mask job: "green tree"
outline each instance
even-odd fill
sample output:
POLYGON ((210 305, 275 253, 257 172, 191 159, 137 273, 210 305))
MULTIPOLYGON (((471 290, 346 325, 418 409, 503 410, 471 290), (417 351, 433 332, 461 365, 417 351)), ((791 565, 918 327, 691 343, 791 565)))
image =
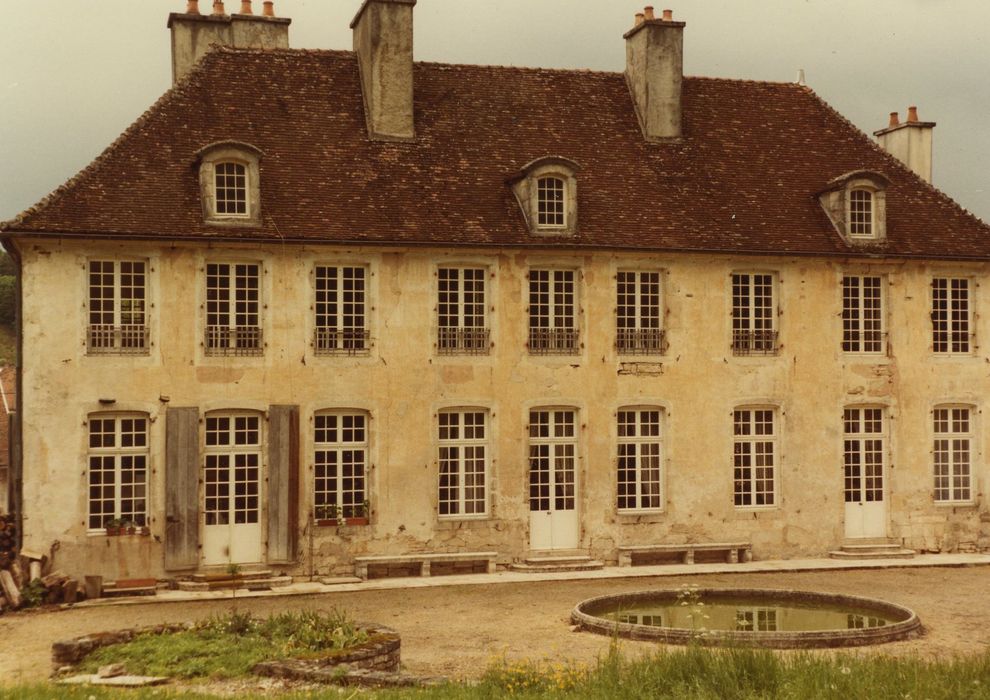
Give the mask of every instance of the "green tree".
POLYGON ((13 324, 15 320, 16 300, 16 277, 3 274, 0 278, 0 324, 9 325, 13 324))

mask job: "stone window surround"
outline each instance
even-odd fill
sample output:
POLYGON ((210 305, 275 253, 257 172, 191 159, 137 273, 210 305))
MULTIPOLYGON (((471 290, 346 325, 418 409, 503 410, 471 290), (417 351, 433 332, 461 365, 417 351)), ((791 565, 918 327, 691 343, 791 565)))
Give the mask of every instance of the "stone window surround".
MULTIPOLYGON (((433 438, 436 463, 436 489, 434 494, 437 524, 448 522, 487 521, 493 519, 493 502, 494 498, 493 483, 494 450, 496 444, 494 422, 495 416, 493 408, 489 405, 478 403, 444 405, 433 410, 434 424, 433 438), (470 513, 465 512, 442 514, 440 506, 440 452, 444 446, 456 446, 462 448, 469 445, 480 445, 484 447, 484 512, 470 513), (463 416, 467 413, 483 413, 485 436, 483 440, 467 440, 461 435, 458 439, 440 440, 440 414, 459 414, 461 422, 460 426, 463 430, 463 416)), ((465 498, 459 498, 455 502, 462 506, 466 503, 465 498)), ((463 467, 463 454, 459 459, 459 466, 463 467)), ((463 479, 463 470, 456 473, 463 479)))
MULTIPOLYGON (((662 515, 666 511, 667 486, 666 482, 667 474, 666 455, 665 451, 667 407, 660 403, 637 403, 619 406, 614 412, 615 433, 613 451, 616 456, 615 472, 616 480, 616 513, 621 516, 662 515), (648 443, 656 443, 659 449, 659 505, 655 507, 640 507, 623 508, 618 505, 618 478, 619 446, 623 444, 633 444, 639 446, 648 443), (640 432, 640 412, 655 411, 659 413, 659 435, 654 438, 650 436, 643 436, 640 432), (620 413, 635 413, 637 432, 635 436, 622 437, 618 436, 618 421, 620 413)), ((639 461, 642 456, 637 448, 637 472, 635 486, 641 486, 639 461)))
POLYGON ((199 174, 199 184, 204 220, 207 224, 221 226, 256 226, 261 225, 260 162, 264 154, 259 148, 247 143, 229 140, 212 143, 199 150, 196 154, 199 174), (245 166, 247 181, 247 215, 217 214, 216 209, 216 188, 215 165, 225 162, 232 162, 245 166))
MULTIPOLYGON (((771 415, 773 434, 763 441, 772 443, 772 491, 769 492, 773 499, 773 503, 755 504, 733 504, 733 511, 743 513, 770 511, 780 511, 782 507, 781 478, 783 471, 782 455, 784 451, 782 444, 785 412, 782 405, 770 399, 755 398, 750 401, 741 401, 733 405, 730 411, 730 441, 733 469, 730 487, 734 502, 736 497, 735 478, 735 444, 739 441, 755 442, 761 437, 754 434, 743 436, 735 435, 736 412, 742 411, 752 414, 757 411, 770 411, 771 415)), ((755 488, 749 492, 755 502, 755 488)), ((755 458, 752 462, 751 469, 756 470, 755 458)), ((755 480, 754 475, 750 480, 751 486, 755 480)), ((755 457, 755 451, 750 455, 755 457)))
POLYGON ((559 156, 545 156, 527 163, 520 171, 507 179, 507 183, 511 185, 513 193, 518 203, 531 234, 543 236, 574 236, 578 230, 578 207, 577 200, 578 186, 576 174, 582 169, 575 161, 559 156), (539 226, 539 180, 546 177, 555 177, 564 181, 565 225, 539 226))
POLYGON ((942 439, 952 442, 957 439, 968 440, 968 474, 969 482, 968 487, 969 499, 956 499, 952 497, 953 492, 951 464, 945 466, 951 467, 948 473, 949 483, 947 489, 951 497, 944 499, 939 499, 933 484, 932 500, 936 507, 959 507, 963 508, 978 506, 980 473, 983 467, 979 438, 982 432, 977 428, 981 410, 975 401, 944 401, 934 404, 929 411, 930 418, 928 428, 933 449, 932 454, 932 478, 936 477, 934 458, 935 441, 942 439), (951 430, 951 414, 949 432, 937 432, 935 424, 935 412, 941 410, 951 411, 954 409, 965 409, 968 413, 969 428, 967 432, 958 433, 951 430))

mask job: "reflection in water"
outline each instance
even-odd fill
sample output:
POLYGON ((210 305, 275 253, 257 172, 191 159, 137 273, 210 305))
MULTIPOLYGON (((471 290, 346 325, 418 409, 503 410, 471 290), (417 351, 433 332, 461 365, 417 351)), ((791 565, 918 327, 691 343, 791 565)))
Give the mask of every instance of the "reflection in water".
POLYGON ((631 606, 627 603, 609 610, 594 611, 597 615, 620 622, 658 627, 685 629, 754 632, 789 632, 858 629, 881 627, 896 621, 881 617, 874 611, 832 605, 789 602, 778 605, 767 605, 768 599, 720 598, 713 600, 700 600, 689 604, 679 601, 646 602, 631 606))

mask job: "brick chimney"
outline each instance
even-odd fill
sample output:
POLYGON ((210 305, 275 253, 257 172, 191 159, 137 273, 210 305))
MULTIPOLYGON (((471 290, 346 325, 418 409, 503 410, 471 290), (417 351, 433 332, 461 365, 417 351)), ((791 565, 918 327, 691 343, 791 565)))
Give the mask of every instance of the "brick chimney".
POLYGON ((657 18, 652 7, 646 7, 644 12, 636 14, 634 27, 625 34, 627 60, 625 74, 640 124, 647 141, 662 141, 681 137, 681 101, 683 70, 683 30, 686 23, 673 21, 671 10, 664 10, 662 18, 657 18))
POLYGON ((369 136, 372 140, 395 141, 412 140, 415 136, 413 105, 413 10, 417 0, 365 0, 351 24, 354 50, 358 58, 366 120, 369 136))
POLYGON ((880 146, 886 151, 898 159, 925 181, 931 183, 932 179, 933 147, 933 130, 937 123, 932 122, 923 122, 918 119, 917 107, 911 106, 908 110, 907 120, 900 123, 898 112, 891 112, 889 126, 874 133, 880 146))
POLYGON ((214 2, 212 14, 200 14, 197 0, 188 0, 185 13, 170 13, 167 27, 171 30, 172 49, 173 85, 182 79, 209 50, 213 44, 236 48, 289 48, 288 29, 292 19, 275 17, 270 2, 264 2, 263 14, 254 14, 251 0, 241 0, 242 13, 225 15, 224 3, 218 0, 214 2))

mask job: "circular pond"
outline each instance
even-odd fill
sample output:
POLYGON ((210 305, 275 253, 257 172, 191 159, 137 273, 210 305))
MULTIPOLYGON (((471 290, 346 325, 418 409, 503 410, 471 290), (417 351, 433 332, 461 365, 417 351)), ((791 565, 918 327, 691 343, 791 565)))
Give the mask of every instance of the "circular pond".
POLYGON ((685 588, 637 592, 597 597, 580 602, 571 613, 572 622, 584 629, 603 634, 670 643, 699 643, 707 645, 739 645, 787 648, 837 647, 876 644, 902 639, 919 634, 922 628, 918 616, 910 609, 881 600, 845 595, 770 589, 707 589, 685 588))

